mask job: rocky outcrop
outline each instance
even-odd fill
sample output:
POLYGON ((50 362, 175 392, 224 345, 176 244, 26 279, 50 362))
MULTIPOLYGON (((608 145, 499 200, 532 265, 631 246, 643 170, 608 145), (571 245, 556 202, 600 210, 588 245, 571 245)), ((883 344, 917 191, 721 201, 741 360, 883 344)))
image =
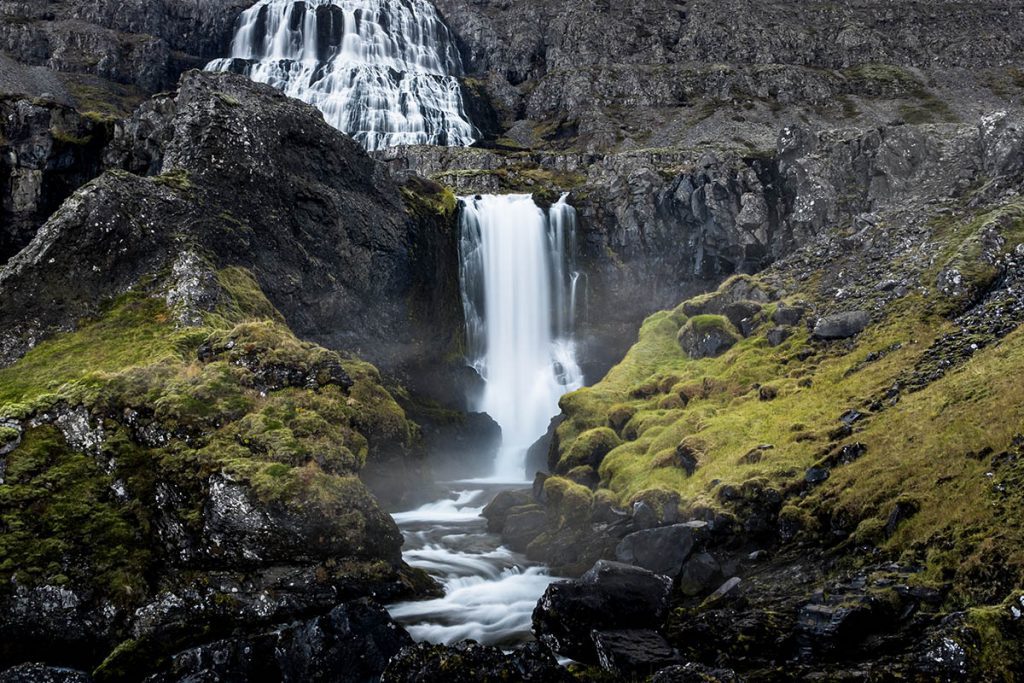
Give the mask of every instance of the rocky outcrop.
POLYGON ((69 107, 46 101, 12 98, 0 100, 0 200, 0 264, 5 262, 29 243, 39 227, 71 193, 99 174, 102 164, 102 150, 112 137, 113 124, 85 117, 69 107))
POLYGON ((433 347, 443 354, 461 328, 457 294, 456 238, 451 220, 454 207, 437 186, 419 185, 403 203, 398 186, 348 138, 328 126, 313 108, 235 76, 190 72, 176 93, 156 98, 118 128, 107 161, 136 173, 109 172, 79 192, 46 224, 33 244, 11 261, 0 276, 4 328, 3 357, 8 363, 54 330, 67 329, 106 299, 125 291, 144 274, 171 267, 188 251, 209 254, 216 267, 241 266, 253 271, 266 294, 298 335, 355 352, 396 370, 413 361, 429 365, 433 347), (52 301, 54 292, 63 292, 56 306, 52 301))
POLYGON ((45 66, 55 71, 90 74, 113 82, 132 84, 150 93, 173 86, 183 71, 202 66, 207 61, 227 52, 236 18, 250 3, 245 0, 174 0, 145 1, 84 0, 68 3, 45 3, 6 0, 0 4, 0 49, 22 63, 45 66))

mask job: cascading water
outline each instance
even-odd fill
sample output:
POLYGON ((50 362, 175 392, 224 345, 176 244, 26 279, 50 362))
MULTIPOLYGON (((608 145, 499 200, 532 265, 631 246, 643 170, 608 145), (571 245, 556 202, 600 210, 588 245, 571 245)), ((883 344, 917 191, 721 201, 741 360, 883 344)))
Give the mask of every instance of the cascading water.
MULTIPOLYGON (((562 395, 583 385, 576 359, 573 338, 579 275, 574 271, 575 213, 564 195, 545 215, 528 195, 463 197, 462 201, 461 236, 461 281, 471 362, 487 383, 477 408, 489 413, 502 427, 503 445, 497 456, 494 482, 522 481, 526 449, 544 433, 562 395)), ((532 610, 552 578, 542 567, 529 566, 524 558, 499 545, 498 539, 487 532, 479 512, 501 486, 492 482, 454 493, 452 498, 394 515, 406 538, 405 560, 437 577, 444 584, 444 598, 393 605, 390 611, 417 639, 449 643, 469 637, 485 644, 511 645, 529 637, 532 610)))
POLYGON ((430 0, 262 0, 243 13, 238 21, 229 58, 212 61, 206 70, 238 72, 258 82, 267 83, 317 107, 331 125, 351 135, 369 151, 403 144, 470 145, 479 133, 467 118, 458 77, 463 73, 461 59, 448 30, 430 0))
POLYGON ((572 259, 575 236, 575 211, 564 196, 551 207, 547 218, 528 195, 464 197, 461 221, 461 277, 470 362, 486 383, 476 410, 489 414, 501 427, 503 443, 495 464, 494 479, 520 482, 525 476, 525 451, 545 432, 552 417, 557 414, 559 397, 582 386, 583 380, 576 360, 573 337, 574 309, 572 259))

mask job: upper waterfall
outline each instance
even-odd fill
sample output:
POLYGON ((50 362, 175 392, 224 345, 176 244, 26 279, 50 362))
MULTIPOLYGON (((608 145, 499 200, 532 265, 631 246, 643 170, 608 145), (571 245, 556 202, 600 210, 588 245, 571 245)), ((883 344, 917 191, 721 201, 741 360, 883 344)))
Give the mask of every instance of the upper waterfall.
POLYGON ((212 61, 207 70, 236 72, 277 88, 320 109, 328 123, 345 132, 370 151, 403 144, 470 145, 479 131, 468 121, 458 78, 462 73, 462 61, 449 32, 430 0, 262 0, 239 16, 229 58, 212 61))
POLYGON ((575 212, 564 196, 545 214, 528 195, 466 197, 462 199, 461 228, 461 277, 470 361, 486 383, 477 410, 488 413, 502 428, 503 441, 494 472, 496 478, 512 482, 524 479, 526 450, 545 433, 551 418, 559 412, 559 397, 584 385, 576 359, 573 333, 575 309, 572 264, 575 236, 575 212))

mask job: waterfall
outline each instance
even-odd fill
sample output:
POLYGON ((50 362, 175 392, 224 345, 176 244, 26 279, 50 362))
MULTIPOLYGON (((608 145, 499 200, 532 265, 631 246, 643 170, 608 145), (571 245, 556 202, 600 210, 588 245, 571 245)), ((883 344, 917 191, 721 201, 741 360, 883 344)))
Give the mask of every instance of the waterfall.
POLYGON ((489 414, 502 427, 503 443, 498 455, 494 475, 500 481, 519 481, 524 477, 526 450, 545 433, 551 418, 558 413, 559 397, 582 386, 582 376, 576 360, 573 336, 575 303, 574 296, 575 211, 564 196, 545 215, 528 195, 463 197, 461 224, 461 278, 469 360, 486 383, 476 409, 489 414))
POLYGON ((461 59, 448 30, 430 0, 261 0, 238 18, 229 58, 216 60, 207 65, 207 70, 237 72, 259 82, 267 83, 320 109, 329 124, 347 133, 369 151, 404 144, 424 144, 462 146, 471 144, 478 133, 466 116, 458 77, 463 74, 461 59))

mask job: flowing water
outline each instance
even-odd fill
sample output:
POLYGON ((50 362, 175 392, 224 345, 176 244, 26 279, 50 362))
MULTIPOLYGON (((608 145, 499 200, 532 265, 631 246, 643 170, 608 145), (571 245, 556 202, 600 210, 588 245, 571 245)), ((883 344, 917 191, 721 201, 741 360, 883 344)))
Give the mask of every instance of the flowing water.
POLYGON ((563 394, 583 386, 583 379, 576 361, 573 334, 578 276, 574 271, 575 213, 564 195, 545 215, 529 195, 463 197, 461 201, 461 282, 470 362, 486 383, 476 409, 491 415, 502 428, 503 443, 495 458, 494 475, 486 480, 455 482, 450 498, 394 515, 405 536, 404 560, 433 574, 444 586, 444 598, 393 605, 390 612, 419 640, 448 643, 470 638, 486 644, 511 645, 528 638, 533 607, 553 577, 542 567, 529 565, 525 558, 501 546, 499 537, 488 533, 480 512, 499 490, 513 484, 526 485, 526 449, 544 434, 563 394))
POLYGON ((320 109, 329 124, 348 133, 369 151, 403 144, 470 145, 478 134, 466 115, 459 79, 463 71, 461 58, 448 30, 430 0, 261 0, 238 18, 230 57, 210 62, 206 70, 235 72, 279 89, 320 109))

